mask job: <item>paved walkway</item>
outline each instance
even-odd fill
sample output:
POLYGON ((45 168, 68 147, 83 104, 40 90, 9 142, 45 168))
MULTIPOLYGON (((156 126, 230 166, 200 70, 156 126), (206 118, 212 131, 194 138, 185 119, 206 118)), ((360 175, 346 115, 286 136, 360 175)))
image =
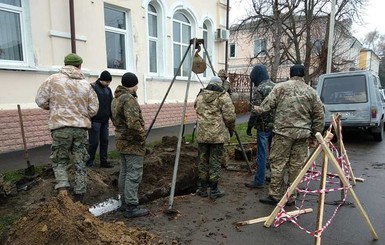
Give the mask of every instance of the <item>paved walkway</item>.
MULTIPOLYGON (((5 153, 0 154, 0 173, 19 169, 23 169, 27 167, 27 161, 25 158, 24 150, 16 151, 5 153)), ((36 166, 48 164, 49 160, 50 150, 50 145, 44 145, 44 146, 33 148, 28 150, 29 156, 29 160, 31 164, 36 166)), ((174 126, 159 128, 153 128, 148 136, 147 141, 148 142, 160 141, 163 136, 179 136, 180 128, 179 124, 178 126, 174 126)), ((248 121, 249 114, 245 114, 237 117, 237 123, 243 123, 248 121)), ((115 140, 114 136, 110 136, 109 145, 109 150, 115 150, 115 140)), ((185 128, 185 134, 191 134, 194 128, 194 124, 188 124, 185 128)))

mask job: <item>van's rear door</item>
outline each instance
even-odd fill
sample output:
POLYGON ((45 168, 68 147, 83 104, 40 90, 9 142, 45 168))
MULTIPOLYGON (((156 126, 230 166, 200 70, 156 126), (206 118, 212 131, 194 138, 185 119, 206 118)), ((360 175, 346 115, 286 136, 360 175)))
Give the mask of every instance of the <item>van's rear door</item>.
POLYGON ((367 77, 363 74, 358 74, 348 75, 344 74, 343 76, 325 76, 322 85, 320 97, 324 104, 325 108, 325 122, 328 126, 330 123, 330 118, 332 113, 337 113, 341 114, 342 125, 346 127, 353 126, 353 127, 360 126, 368 126, 371 120, 368 88, 367 83, 367 77))

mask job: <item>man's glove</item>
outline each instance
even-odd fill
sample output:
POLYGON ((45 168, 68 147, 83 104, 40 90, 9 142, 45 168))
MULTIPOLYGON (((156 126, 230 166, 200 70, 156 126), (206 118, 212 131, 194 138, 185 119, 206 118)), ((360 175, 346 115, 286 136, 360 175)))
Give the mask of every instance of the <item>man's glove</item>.
POLYGON ((233 130, 229 130, 230 138, 233 136, 234 132, 233 130))
POLYGON ((252 132, 252 127, 248 127, 246 133, 248 136, 252 136, 251 130, 252 132))

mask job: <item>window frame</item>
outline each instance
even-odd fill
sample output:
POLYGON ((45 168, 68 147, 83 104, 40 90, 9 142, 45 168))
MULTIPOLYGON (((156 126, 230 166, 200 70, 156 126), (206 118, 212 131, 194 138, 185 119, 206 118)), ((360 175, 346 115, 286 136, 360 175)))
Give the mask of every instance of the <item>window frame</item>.
POLYGON ((267 52, 267 42, 266 38, 256 38, 253 43, 253 57, 261 56, 265 56, 267 52), (257 42, 259 42, 259 45, 257 45, 257 42), (259 48, 257 51, 257 47, 259 46, 259 48))
POLYGON ((107 62, 106 68, 114 70, 124 72, 127 70, 134 70, 133 54, 132 43, 132 35, 131 24, 129 23, 132 23, 131 18, 131 13, 129 9, 125 9, 120 7, 108 4, 105 4, 103 9, 103 13, 104 12, 106 8, 116 11, 122 12, 124 14, 125 18, 125 29, 121 29, 107 25, 104 19, 104 27, 106 51, 106 64, 107 62), (108 67, 108 51, 106 35, 107 31, 108 32, 116 34, 123 35, 125 40, 124 39, 125 51, 124 53, 125 57, 125 67, 123 68, 112 67, 108 67))
POLYGON ((206 18, 203 23, 202 26, 202 31, 203 29, 202 35, 204 40, 204 44, 207 51, 207 55, 203 48, 202 57, 205 61, 207 64, 207 68, 203 74, 201 75, 206 78, 208 77, 212 77, 214 75, 210 66, 207 56, 209 57, 211 62, 213 62, 214 50, 214 46, 215 40, 214 29, 213 27, 214 25, 210 18, 206 18))
POLYGON ((229 58, 235 58, 236 56, 236 47, 235 43, 230 43, 229 46, 229 58), (232 56, 232 48, 234 49, 233 52, 234 50, 233 54, 234 53, 232 56))
POLYGON ((30 12, 29 14, 30 9, 28 0, 21 0, 21 7, 4 3, 0 3, 0 10, 4 11, 18 14, 20 26, 20 39, 22 47, 21 52, 22 60, 16 60, 0 59, 0 67, 5 69, 10 68, 14 69, 19 67, 23 69, 30 67, 32 70, 35 66, 33 55, 33 50, 31 30, 30 24, 30 12))
POLYGON ((172 73, 174 76, 187 78, 188 74, 184 74, 183 70, 184 72, 183 66, 190 67, 189 69, 191 69, 191 63, 190 59, 186 58, 182 67, 180 71, 180 75, 176 74, 176 70, 179 66, 181 62, 185 52, 183 52, 183 48, 184 46, 187 50, 190 45, 190 38, 189 39, 188 43, 183 43, 183 25, 188 26, 190 29, 190 36, 191 37, 193 33, 193 23, 191 19, 187 14, 182 11, 178 10, 173 13, 172 20, 172 34, 173 32, 172 39, 173 60, 172 65, 172 73), (175 63, 175 51, 174 47, 175 45, 179 45, 180 57, 178 65, 178 67, 174 67, 175 63), (180 40, 179 42, 175 41, 174 36, 175 38, 174 27, 174 23, 178 23, 180 28, 180 33, 179 31, 180 36, 180 40), (188 21, 188 23, 182 21, 174 18, 176 14, 179 14, 184 16, 188 21))
POLYGON ((159 11, 155 5, 151 2, 150 2, 147 7, 147 24, 148 32, 147 30, 148 36, 148 72, 158 74, 159 72, 159 49, 160 51, 159 42, 159 34, 160 29, 159 16, 159 11), (155 16, 156 20, 156 25, 157 31, 156 36, 152 36, 151 37, 149 28, 150 20, 150 15, 155 16), (151 51, 150 53, 151 47, 151 42, 155 42, 155 54, 156 52, 155 61, 156 66, 155 71, 151 71, 151 66, 152 62, 151 57, 151 51), (149 8, 150 8, 150 6, 155 9, 156 12, 151 12, 149 8))

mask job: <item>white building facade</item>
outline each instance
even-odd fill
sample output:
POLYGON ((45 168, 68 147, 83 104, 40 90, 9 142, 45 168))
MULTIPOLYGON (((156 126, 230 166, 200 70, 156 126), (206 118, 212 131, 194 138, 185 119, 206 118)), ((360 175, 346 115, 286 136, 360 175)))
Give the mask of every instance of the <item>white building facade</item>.
MULTIPOLYGON (((185 97, 185 90, 191 65, 189 52, 178 74, 177 71, 183 57, 189 47, 191 38, 204 39, 207 52, 201 50, 200 55, 206 59, 210 58, 215 72, 225 67, 225 42, 216 38, 217 29, 224 29, 226 25, 226 0, 189 1, 181 0, 77 0, 64 0, 60 1, 44 0, 0 0, 0 76, 3 83, 0 98, 1 137, 5 140, 14 137, 14 142, 0 147, 0 152, 21 149, 19 127, 17 123, 17 105, 20 105, 27 122, 35 125, 34 129, 28 127, 26 137, 30 147, 50 143, 46 113, 37 107, 34 101, 37 89, 48 76, 57 72, 63 65, 64 57, 75 49, 77 54, 83 58, 82 70, 90 82, 95 81, 103 70, 107 70, 114 76, 111 85, 112 92, 120 82, 121 76, 128 71, 137 74, 139 81, 138 100, 142 107, 147 125, 169 88, 171 82, 175 77, 175 82, 169 91, 166 102, 170 111, 175 114, 174 121, 170 116, 170 112, 166 112, 166 121, 154 125, 158 127, 179 124, 180 111, 185 97), (40 132, 38 137, 27 134, 36 130, 40 132), (17 132, 12 137, 11 130, 17 132)), ((213 75, 208 68, 205 73, 199 75, 193 74, 188 97, 190 121, 195 119, 191 104, 199 91, 213 75)))

